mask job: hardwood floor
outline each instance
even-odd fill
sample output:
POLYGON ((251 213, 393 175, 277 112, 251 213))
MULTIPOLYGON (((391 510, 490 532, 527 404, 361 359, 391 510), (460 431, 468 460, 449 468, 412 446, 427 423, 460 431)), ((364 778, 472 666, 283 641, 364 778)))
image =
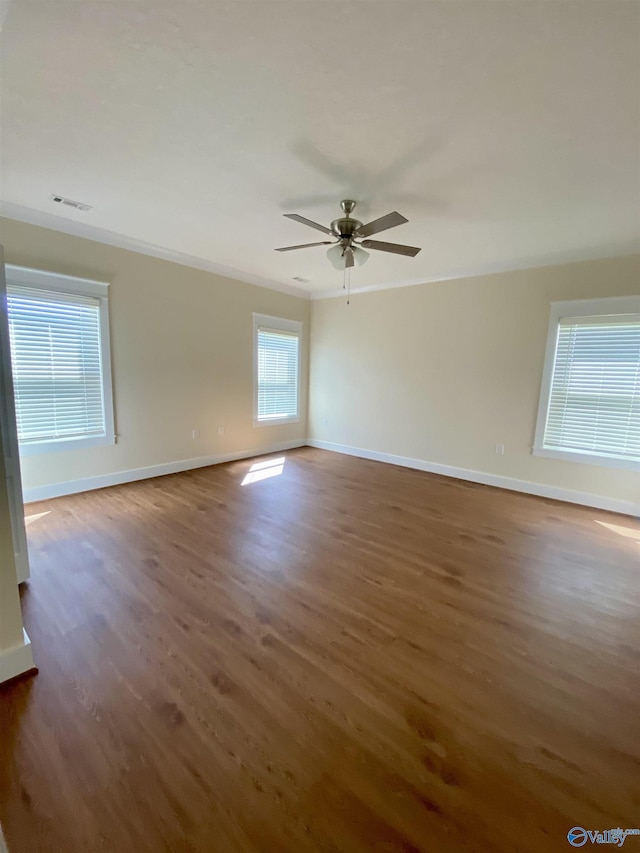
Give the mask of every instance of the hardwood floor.
MULTIPOLYGON (((23 595, 24 613, 40 672, 35 678, 0 687, 0 817, 11 853, 133 853, 164 851, 197 853, 351 851, 454 853, 458 851, 566 851, 569 828, 603 829, 640 826, 639 528, 632 519, 308 448, 287 453, 281 475, 271 463, 253 472, 267 478, 241 485, 254 459, 27 506, 33 578, 23 595)), ((631 837, 624 849, 640 850, 640 840, 631 837)))

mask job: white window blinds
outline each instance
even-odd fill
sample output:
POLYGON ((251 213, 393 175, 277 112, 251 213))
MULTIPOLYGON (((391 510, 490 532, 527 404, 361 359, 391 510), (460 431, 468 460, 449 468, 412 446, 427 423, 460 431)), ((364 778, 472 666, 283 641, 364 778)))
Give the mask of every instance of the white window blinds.
POLYGON ((558 325, 554 365, 543 442, 543 448, 576 451, 627 460, 640 460, 640 315, 621 315, 615 316, 562 318, 558 325))
POLYGON ((94 297, 58 292, 51 292, 28 287, 10 286, 8 290, 8 313, 19 444, 26 445, 65 439, 106 435, 101 350, 100 300, 94 297))
POLYGON ((262 421, 298 417, 298 373, 299 351, 299 333, 258 326, 257 331, 257 420, 262 421))

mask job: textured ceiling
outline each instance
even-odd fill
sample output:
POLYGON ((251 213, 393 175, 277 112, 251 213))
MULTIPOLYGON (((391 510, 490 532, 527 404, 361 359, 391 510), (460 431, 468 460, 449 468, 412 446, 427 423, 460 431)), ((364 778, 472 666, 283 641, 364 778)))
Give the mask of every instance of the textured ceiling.
POLYGON ((301 289, 314 294, 338 291, 342 276, 329 265, 323 247, 278 255, 273 247, 322 240, 321 235, 281 216, 295 211, 326 224, 338 215, 340 198, 354 197, 364 221, 397 209, 411 221, 378 237, 424 247, 415 259, 374 253, 353 275, 353 287, 386 286, 637 250, 640 227, 640 85, 639 62, 640 4, 621 0, 526 2, 393 2, 303 2, 212 2, 12 0, 3 26, 2 155, 1 194, 7 214, 50 224, 101 238, 116 235, 198 259, 211 268, 236 270, 239 278, 296 287, 295 275, 310 280, 301 289), (61 208, 48 198, 55 192, 94 206, 88 214, 61 208))

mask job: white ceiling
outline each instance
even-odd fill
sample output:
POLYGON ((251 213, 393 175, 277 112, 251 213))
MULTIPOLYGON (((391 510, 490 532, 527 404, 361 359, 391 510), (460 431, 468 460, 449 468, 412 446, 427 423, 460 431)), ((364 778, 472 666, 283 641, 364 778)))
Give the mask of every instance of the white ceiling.
POLYGON ((330 266, 323 247, 279 255, 274 247, 323 239, 319 233, 281 216, 294 211, 326 224, 339 214, 339 199, 353 196, 365 222, 397 208, 410 222, 377 238, 424 247, 415 259, 377 253, 353 273, 353 288, 384 286, 635 251, 640 233, 640 3, 616 0, 422 2, 315 0, 209 2, 12 0, 3 28, 2 167, 1 195, 8 215, 163 254, 262 283, 296 287, 295 275, 310 280, 301 290, 314 295, 339 291, 342 275, 330 266), (48 199, 55 192, 94 206, 88 214, 62 208, 48 199))

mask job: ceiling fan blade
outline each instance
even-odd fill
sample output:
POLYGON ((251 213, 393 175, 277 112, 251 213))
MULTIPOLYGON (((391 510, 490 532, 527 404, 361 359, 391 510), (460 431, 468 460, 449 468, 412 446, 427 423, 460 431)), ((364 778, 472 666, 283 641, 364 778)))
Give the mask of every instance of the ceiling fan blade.
POLYGON ((362 246, 367 249, 377 250, 392 253, 413 257, 417 255, 421 250, 421 248, 414 247, 398 244, 366 239, 362 242, 362 246))
POLYGON ((350 268, 354 266, 354 253, 352 247, 347 247, 344 252, 345 268, 350 268))
POLYGON ((388 214, 360 227, 355 233, 355 237, 366 237, 408 222, 406 218, 397 212, 393 212, 388 214))
POLYGON ((334 236, 332 231, 328 228, 324 226, 297 214, 282 214, 286 217, 306 225, 329 235, 334 236))
POLYGON ((276 248, 275 251, 283 252, 288 251, 305 248, 318 246, 323 245, 330 245, 332 241, 321 241, 307 244, 303 244, 280 248, 276 248))

